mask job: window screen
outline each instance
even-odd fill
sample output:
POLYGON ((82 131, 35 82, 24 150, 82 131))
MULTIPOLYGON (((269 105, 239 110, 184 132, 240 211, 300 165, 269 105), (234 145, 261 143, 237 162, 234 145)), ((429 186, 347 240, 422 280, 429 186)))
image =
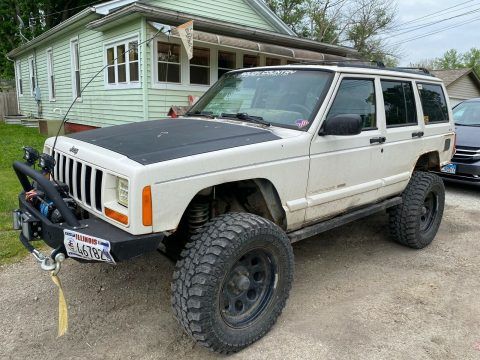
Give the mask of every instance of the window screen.
POLYGON ((416 125, 417 123, 417 117, 413 89, 411 82, 403 81, 382 80, 381 82, 385 106, 386 120, 387 127, 407 126, 416 125))
POLYGON ((328 119, 341 114, 356 114, 360 115, 363 121, 363 129, 376 129, 376 104, 374 80, 358 79, 344 79, 341 84, 327 118, 328 119))
POLYGON ((449 120, 447 105, 445 97, 441 86, 434 84, 418 84, 418 87, 420 95, 423 111, 425 124, 448 122, 449 120))

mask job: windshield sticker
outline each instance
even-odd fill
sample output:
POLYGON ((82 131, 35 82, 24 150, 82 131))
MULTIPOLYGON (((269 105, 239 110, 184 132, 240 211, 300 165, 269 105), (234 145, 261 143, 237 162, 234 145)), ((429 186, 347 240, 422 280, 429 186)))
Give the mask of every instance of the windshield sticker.
POLYGON ((294 70, 266 70, 264 71, 254 71, 244 72, 239 75, 242 77, 267 77, 282 76, 286 76, 294 74, 298 71, 294 70))
POLYGON ((296 124, 299 129, 302 129, 308 126, 310 121, 301 119, 296 121, 296 124))

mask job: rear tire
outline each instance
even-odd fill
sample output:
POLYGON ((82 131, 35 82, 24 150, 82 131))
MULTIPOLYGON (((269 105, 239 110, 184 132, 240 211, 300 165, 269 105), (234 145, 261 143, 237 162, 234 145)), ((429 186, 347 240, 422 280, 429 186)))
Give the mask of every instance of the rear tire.
POLYGON ((172 284, 172 305, 175 316, 186 331, 196 342, 213 351, 225 354, 237 352, 263 337, 274 324, 286 304, 293 278, 294 263, 292 247, 287 236, 277 225, 256 215, 237 213, 229 213, 214 219, 203 227, 199 233, 192 237, 176 266, 172 284))
POLYGON ((435 237, 438 231, 443 216, 445 201, 445 188, 442 179, 435 174, 417 171, 413 173, 409 184, 402 195, 403 203, 391 209, 389 213, 390 232, 395 241, 403 245, 416 249, 421 249, 429 245, 435 237))

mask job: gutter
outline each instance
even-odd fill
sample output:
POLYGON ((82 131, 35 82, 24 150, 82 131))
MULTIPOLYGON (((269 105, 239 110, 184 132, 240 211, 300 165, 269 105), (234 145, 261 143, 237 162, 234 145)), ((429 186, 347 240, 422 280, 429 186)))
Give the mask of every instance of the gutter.
POLYGON ((193 16, 186 13, 138 3, 134 3, 100 19, 93 21, 87 25, 87 28, 101 31, 102 28, 112 22, 120 20, 126 16, 134 14, 140 15, 145 17, 151 21, 158 21, 166 23, 170 25, 177 26, 191 20, 195 21, 195 29, 206 32, 211 32, 228 36, 273 44, 281 46, 290 47, 341 56, 357 58, 360 56, 357 50, 347 47, 327 44, 308 39, 299 38, 295 36, 281 34, 264 30, 234 24, 219 20, 197 16, 193 16))
POLYGON ((13 59, 38 46, 39 46, 48 40, 49 41, 61 35, 66 31, 71 30, 70 27, 79 22, 86 19, 90 16, 95 14, 95 9, 91 7, 80 12, 54 27, 43 33, 37 37, 15 49, 11 51, 7 54, 8 57, 13 59))

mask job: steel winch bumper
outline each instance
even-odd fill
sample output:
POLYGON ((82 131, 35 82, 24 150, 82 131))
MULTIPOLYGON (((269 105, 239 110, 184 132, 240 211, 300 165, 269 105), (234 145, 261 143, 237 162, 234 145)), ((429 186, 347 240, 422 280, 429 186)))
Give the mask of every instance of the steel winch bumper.
POLYGON ((124 261, 158 249, 160 243, 166 235, 162 234, 132 235, 108 223, 97 217, 90 215, 90 219, 78 220, 68 207, 52 182, 39 172, 20 162, 15 162, 13 166, 24 190, 19 196, 19 209, 13 212, 13 228, 20 231, 19 240, 41 265, 43 270, 54 271, 57 264, 68 256, 64 245, 64 230, 71 230, 86 236, 101 238, 107 240, 111 243, 111 254, 116 262, 124 261), (26 192, 32 190, 33 186, 29 179, 33 179, 61 213, 66 222, 58 224, 53 223, 39 212, 25 197, 26 192), (35 249, 31 242, 41 240, 54 250, 50 256, 45 256, 35 249))

